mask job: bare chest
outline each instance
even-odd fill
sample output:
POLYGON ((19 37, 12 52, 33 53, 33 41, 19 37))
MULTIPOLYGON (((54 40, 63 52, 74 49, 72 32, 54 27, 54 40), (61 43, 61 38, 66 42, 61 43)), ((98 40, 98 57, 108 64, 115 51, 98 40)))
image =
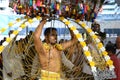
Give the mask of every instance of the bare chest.
POLYGON ((61 51, 60 51, 53 47, 52 47, 48 50, 45 49, 44 52, 45 50, 45 54, 46 58, 53 59, 57 59, 55 58, 60 59, 61 57, 61 51))

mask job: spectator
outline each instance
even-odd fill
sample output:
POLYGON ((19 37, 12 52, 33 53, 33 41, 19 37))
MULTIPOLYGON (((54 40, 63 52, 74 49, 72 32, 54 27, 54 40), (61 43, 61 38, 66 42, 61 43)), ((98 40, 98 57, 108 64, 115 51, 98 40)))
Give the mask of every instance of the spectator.
POLYGON ((114 69, 116 76, 116 78, 110 80, 120 80, 120 64, 119 60, 115 54, 116 49, 114 45, 115 44, 110 43, 112 44, 105 45, 107 46, 105 47, 107 52, 108 52, 108 54, 113 62, 114 67, 115 65, 115 71, 114 69))
POLYGON ((116 39, 116 55, 119 59, 120 61, 120 37, 119 35, 116 39))

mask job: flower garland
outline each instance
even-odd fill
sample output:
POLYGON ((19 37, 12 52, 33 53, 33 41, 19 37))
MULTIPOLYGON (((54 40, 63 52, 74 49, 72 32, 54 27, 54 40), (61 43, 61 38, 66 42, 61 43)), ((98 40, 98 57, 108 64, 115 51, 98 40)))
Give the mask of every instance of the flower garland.
POLYGON ((7 40, 3 42, 1 46, 0 44, 0 54, 4 49, 10 42, 17 34, 27 26, 30 24, 31 24, 36 21, 39 20, 41 20, 41 17, 37 16, 38 17, 31 19, 26 20, 28 21, 24 21, 24 23, 22 23, 18 29, 13 31, 13 33, 9 36, 11 37, 7 37, 6 39, 7 40))
POLYGON ((82 36, 78 31, 75 26, 72 25, 68 20, 63 17, 60 17, 60 20, 63 22, 67 25, 68 25, 69 28, 73 31, 81 45, 83 49, 85 55, 88 60, 92 70, 92 71, 94 75, 96 71, 97 72, 95 65, 95 62, 91 59, 93 59, 89 50, 88 49, 88 48, 85 42, 84 43, 84 38, 83 40, 82 36))
MULTIPOLYGON (((59 50, 62 51, 63 49, 62 45, 60 44, 55 44, 54 47, 55 47, 59 50)), ((43 43, 43 45, 45 48, 45 49, 49 51, 51 46, 49 44, 45 43, 43 43)))
POLYGON ((7 27, 4 27, 0 29, 0 34, 4 32, 10 27, 11 27, 15 24, 19 22, 24 22, 25 21, 27 17, 25 15, 24 17, 18 18, 14 21, 13 22, 9 22, 7 27))
POLYGON ((98 35, 97 37, 94 32, 93 32, 91 28, 90 28, 83 22, 78 19, 78 20, 75 21, 80 25, 81 25, 81 27, 85 29, 95 42, 95 44, 96 44, 99 51, 99 53, 101 53, 104 57, 106 61, 106 63, 109 67, 110 70, 113 70, 115 68, 113 64, 113 61, 109 59, 111 58, 108 56, 108 54, 105 49, 102 43, 101 44, 99 37, 98 39, 98 35))

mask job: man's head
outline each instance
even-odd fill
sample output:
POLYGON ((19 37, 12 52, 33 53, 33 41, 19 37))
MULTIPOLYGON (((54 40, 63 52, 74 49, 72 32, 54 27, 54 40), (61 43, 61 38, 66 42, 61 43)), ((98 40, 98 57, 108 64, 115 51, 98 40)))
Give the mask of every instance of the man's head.
POLYGON ((116 45, 117 49, 120 49, 120 37, 119 35, 116 39, 116 45))
POLYGON ((109 54, 110 55, 112 54, 110 53, 115 54, 116 53, 116 49, 114 44, 112 43, 108 44, 107 44, 105 48, 106 48, 106 50, 109 54))
POLYGON ((8 34, 9 36, 10 38, 10 36, 13 32, 13 30, 10 30, 8 34))
POLYGON ((91 25, 91 29, 95 32, 99 33, 100 31, 100 25, 98 23, 94 23, 91 25))
POLYGON ((52 44, 53 46, 56 42, 57 44, 57 29, 52 27, 48 27, 50 28, 46 28, 44 32, 45 40, 46 42, 52 44))

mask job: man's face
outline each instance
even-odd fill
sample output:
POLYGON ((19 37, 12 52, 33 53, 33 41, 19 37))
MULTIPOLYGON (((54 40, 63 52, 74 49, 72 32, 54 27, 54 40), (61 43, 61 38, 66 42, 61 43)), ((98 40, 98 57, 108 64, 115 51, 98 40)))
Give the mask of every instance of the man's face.
POLYGON ((95 31, 98 32, 100 32, 100 28, 99 25, 96 25, 95 27, 95 31))
POLYGON ((52 30, 48 36, 49 41, 53 46, 56 42, 57 44, 57 31, 53 30, 52 30))
POLYGON ((94 24, 94 28, 93 26, 92 29, 94 32, 100 32, 100 26, 96 24, 95 26, 94 24))

